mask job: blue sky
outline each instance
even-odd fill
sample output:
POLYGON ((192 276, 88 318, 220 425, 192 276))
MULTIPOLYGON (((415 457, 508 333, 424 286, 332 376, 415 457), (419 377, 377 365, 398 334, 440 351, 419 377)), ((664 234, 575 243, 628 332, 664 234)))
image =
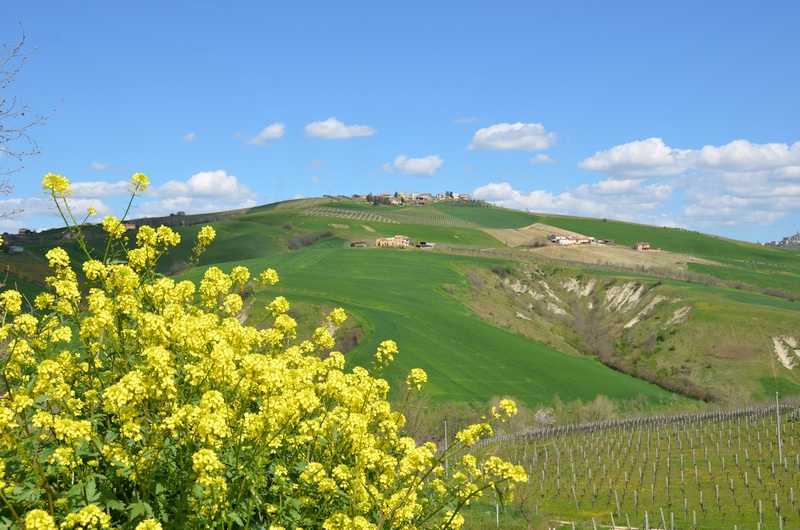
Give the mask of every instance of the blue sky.
POLYGON ((625 1, 249 2, 54 2, 5 2, 0 27, 0 42, 13 45, 25 33, 25 50, 32 53, 2 97, 16 96, 38 114, 55 111, 44 125, 30 130, 42 153, 20 160, 5 155, 2 163, 16 189, 0 201, 0 211, 24 210, 0 221, 0 232, 60 225, 40 187, 46 172, 60 173, 75 183, 74 206, 80 215, 91 204, 102 215, 121 214, 130 175, 140 171, 150 176, 151 189, 136 201, 133 217, 228 210, 299 197, 403 191, 468 193, 498 205, 537 212, 601 217, 683 228, 749 241, 776 240, 800 231, 800 30, 800 3, 793 1, 625 1))

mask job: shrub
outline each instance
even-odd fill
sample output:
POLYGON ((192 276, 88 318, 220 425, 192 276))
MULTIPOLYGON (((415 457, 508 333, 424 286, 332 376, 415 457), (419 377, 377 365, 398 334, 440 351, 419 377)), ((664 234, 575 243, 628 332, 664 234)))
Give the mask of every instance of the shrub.
POLYGON ((311 232, 312 233, 306 233, 301 235, 297 234, 293 234, 289 246, 289 250, 297 250, 303 247, 312 245, 314 243, 319 240, 319 236, 315 233, 311 232))
MULTIPOLYGON (((379 372, 398 353, 394 342, 386 340, 377 351, 374 372, 358 367, 345 372, 343 355, 334 351, 324 361, 313 354, 334 344, 325 326, 317 329, 309 340, 298 340, 287 300, 279 296, 269 304, 269 325, 260 330, 241 324, 236 317, 244 305, 239 292, 250 282, 250 271, 236 266, 228 273, 210 266, 198 283, 159 276, 154 271, 159 257, 181 239, 172 229, 143 226, 137 231, 135 248, 127 248, 122 221, 108 216, 101 224, 109 236, 105 249, 94 258, 66 201, 70 183, 60 175, 46 175, 45 186, 87 257, 81 267, 88 281, 80 285, 67 253, 58 247, 46 254, 54 275, 47 280, 50 291, 35 298, 35 313, 22 312, 22 296, 13 290, 0 293, 1 335, 0 372, 5 395, 0 398, 0 448, 4 464, 0 471, 0 524, 6 527, 151 529, 156 528, 457 528, 463 522, 458 510, 485 491, 496 490, 502 499, 517 480, 526 480, 524 470, 492 456, 481 463, 463 450, 476 439, 493 433, 490 422, 514 413, 514 403, 505 399, 489 419, 462 430, 451 448, 439 454, 433 444, 418 445, 403 433, 403 412, 393 411, 386 399, 389 389, 379 372), (458 468, 445 475, 443 458, 458 468)), ((200 229, 193 264, 213 239, 215 231, 208 226, 200 229)), ((424 371, 414 368, 406 380, 409 394, 427 380, 424 371)), ((278 275, 271 268, 258 276, 259 289, 277 282, 278 275)), ((132 198, 147 187, 147 177, 137 173, 132 180, 132 198)), ((334 327, 347 317, 341 308, 326 317, 334 327)))

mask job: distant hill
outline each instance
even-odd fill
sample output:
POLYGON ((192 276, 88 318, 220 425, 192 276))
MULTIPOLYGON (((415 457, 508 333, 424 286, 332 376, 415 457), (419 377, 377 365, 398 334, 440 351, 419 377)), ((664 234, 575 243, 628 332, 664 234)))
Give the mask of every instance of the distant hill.
MULTIPOLYGON (((511 395, 533 406, 559 399, 589 401, 600 395, 658 406, 695 399, 724 403, 744 403, 770 396, 800 392, 800 256, 795 252, 692 232, 606 220, 529 213, 488 206, 473 207, 442 203, 419 206, 372 206, 361 200, 329 197, 289 201, 231 212, 135 220, 135 224, 168 224, 181 233, 184 243, 161 262, 162 273, 174 274, 184 270, 198 229, 208 222, 219 234, 200 265, 217 265, 225 271, 242 264, 256 271, 272 267, 281 274, 281 283, 248 299, 250 321, 257 324, 268 301, 280 293, 293 304, 292 313, 307 331, 315 327, 326 310, 341 305, 352 318, 340 338, 351 364, 369 366, 376 346, 388 337, 397 341, 401 353, 385 377, 400 384, 412 366, 428 371, 431 400, 485 401, 496 395, 511 395), (412 243, 427 242, 434 248, 376 248, 376 238, 406 235, 412 243), (553 244, 547 238, 557 234, 590 238, 605 244, 553 244), (649 243, 650 252, 633 250, 637 243, 649 243)), ((43 285, 46 251, 56 245, 66 246, 77 257, 72 240, 64 239, 63 230, 14 238, 10 243, 25 248, 21 254, 0 254, 0 264, 10 272, 6 284, 17 285, 30 297, 43 285)), ((191 273, 197 279, 202 267, 191 273)))

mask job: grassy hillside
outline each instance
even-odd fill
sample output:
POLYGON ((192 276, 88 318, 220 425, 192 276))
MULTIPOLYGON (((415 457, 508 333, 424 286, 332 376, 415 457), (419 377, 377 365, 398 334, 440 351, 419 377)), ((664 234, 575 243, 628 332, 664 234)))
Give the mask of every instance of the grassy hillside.
MULTIPOLYGON (((216 264, 226 270, 242 263, 255 271, 273 267, 283 279, 272 291, 258 293, 250 316, 256 323, 260 306, 279 293, 286 296, 307 328, 313 327, 324 309, 341 305, 351 314, 363 335, 361 344, 347 354, 350 363, 369 366, 374 349, 384 338, 397 340, 401 353, 387 377, 396 384, 410 368, 420 366, 429 373, 429 392, 433 400, 486 400, 495 395, 512 395, 532 406, 554 399, 588 401, 601 394, 620 400, 643 398, 653 405, 672 403, 676 395, 641 379, 679 390, 695 386, 716 399, 735 402, 763 398, 778 389, 783 393, 800 392, 800 380, 794 367, 787 367, 776 357, 774 338, 800 339, 797 299, 800 295, 800 254, 696 233, 601 220, 533 214, 491 207, 460 207, 442 204, 407 207, 376 207, 352 200, 319 198, 290 201, 241 211, 183 219, 169 218, 185 241, 160 264, 165 275, 184 269, 201 221, 211 221, 219 236, 203 258, 202 266, 216 264), (530 248, 528 241, 539 240, 550 229, 615 240, 616 246, 530 248), (396 235, 437 243, 437 251, 350 248, 351 241, 373 245, 376 238, 396 235), (611 292, 632 282, 643 285, 642 295, 623 310, 608 302, 611 292), (625 247, 642 240, 665 252, 642 254, 625 247), (528 286, 522 293, 511 279, 528 286), (687 307, 681 319, 673 317, 687 307)), ((44 271, 44 253, 54 245, 74 245, 54 234, 26 239, 24 256, 0 255, 1 264, 9 269, 9 283, 16 280, 32 295, 44 271)))
POLYGON ((423 367, 429 374, 428 391, 435 400, 486 400, 498 394, 510 394, 530 404, 548 403, 556 393, 566 400, 576 399, 589 400, 601 393, 618 399, 631 399, 639 395, 655 401, 669 400, 668 394, 652 385, 609 370, 593 359, 566 355, 484 322, 443 289, 449 285, 464 290, 466 282, 454 265, 465 262, 466 258, 429 253, 372 249, 320 250, 313 247, 260 262, 256 260, 247 264, 257 269, 269 265, 280 271, 283 279, 276 290, 288 298, 341 306, 358 318, 365 328, 364 340, 360 348, 349 356, 350 363, 370 366, 372 353, 382 340, 395 339, 401 352, 387 375, 389 380, 401 380, 412 367, 423 367))

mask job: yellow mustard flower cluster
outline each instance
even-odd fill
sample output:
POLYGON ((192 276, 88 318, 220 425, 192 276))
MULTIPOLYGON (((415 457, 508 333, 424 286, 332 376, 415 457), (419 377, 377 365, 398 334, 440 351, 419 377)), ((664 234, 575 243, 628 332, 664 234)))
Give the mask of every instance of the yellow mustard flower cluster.
MULTIPOLYGON (((295 341, 297 323, 287 314, 289 303, 280 295, 266 305, 269 324, 258 328, 242 324, 243 290, 250 287, 250 271, 238 265, 229 272, 210 266, 197 284, 155 275, 157 259, 180 239, 171 229, 141 227, 124 261, 87 258, 81 266, 88 283, 80 286, 68 253, 58 248, 46 254, 54 273, 47 281, 50 291, 35 298, 35 313, 22 312, 22 297, 14 291, 0 292, 0 374, 5 392, 0 398, 0 516, 25 529, 115 528, 137 530, 168 528, 459 528, 463 522, 458 510, 488 489, 507 494, 512 482, 526 479, 523 469, 494 458, 482 464, 469 454, 458 455, 471 442, 491 433, 491 422, 514 412, 514 404, 503 400, 488 420, 459 434, 458 442, 441 455, 432 443, 420 445, 403 433, 404 416, 388 404, 389 384, 360 366, 347 371, 340 352, 319 355, 334 345, 333 331, 347 319, 344 309, 334 309, 309 340, 295 341), (444 457, 455 463, 447 477, 442 464, 444 457)), ((398 353, 397 344, 387 340, 376 350, 377 367, 386 366, 398 353)), ((47 175, 44 186, 63 198, 70 189, 57 175, 47 175)), ((428 378, 422 369, 413 369, 407 379, 409 390, 419 388, 428 378)), ((205 248, 214 239, 214 230, 203 228, 194 249, 205 248)), ((270 286, 279 280, 271 268, 257 276, 259 286, 270 286)), ((103 221, 110 240, 118 241, 120 220, 103 221)), ((131 184, 141 192, 149 181, 138 173, 131 184)))

